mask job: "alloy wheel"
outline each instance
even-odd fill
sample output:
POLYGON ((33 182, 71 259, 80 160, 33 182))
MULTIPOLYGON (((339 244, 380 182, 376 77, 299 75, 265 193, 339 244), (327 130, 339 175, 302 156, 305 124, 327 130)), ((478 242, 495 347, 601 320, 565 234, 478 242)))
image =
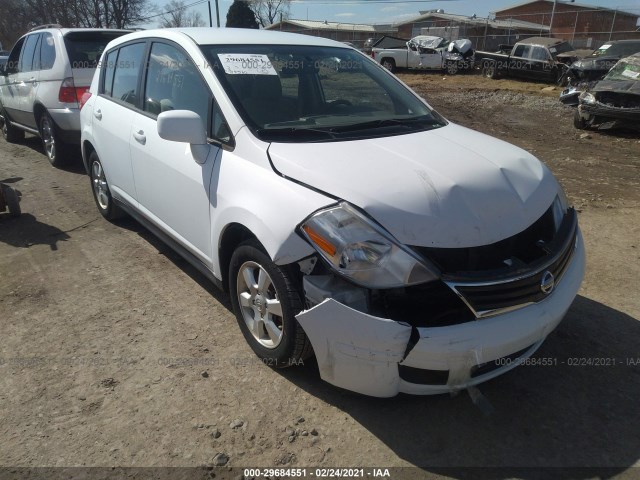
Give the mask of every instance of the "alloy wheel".
POLYGON ((237 282, 237 295, 243 319, 248 329, 259 344, 268 349, 274 349, 281 343, 283 334, 283 317, 282 306, 271 277, 263 267, 254 261, 247 261, 238 269, 237 282))

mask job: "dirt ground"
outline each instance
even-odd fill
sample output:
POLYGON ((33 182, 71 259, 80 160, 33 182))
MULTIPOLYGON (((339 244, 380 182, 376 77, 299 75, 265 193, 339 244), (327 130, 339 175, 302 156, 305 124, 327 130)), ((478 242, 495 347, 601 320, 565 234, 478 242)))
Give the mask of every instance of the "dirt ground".
POLYGON ((640 463, 640 346, 640 134, 619 132, 583 134, 572 127, 572 109, 557 102, 558 89, 543 92, 544 85, 469 76, 444 77, 437 74, 400 74, 401 78, 450 120, 501 138, 533 152, 557 175, 577 209, 587 248, 588 264, 584 285, 565 319, 535 356, 554 360, 552 366, 524 366, 479 387, 496 411, 486 418, 467 395, 373 399, 340 390, 320 381, 314 362, 287 371, 274 371, 256 359, 244 340, 230 310, 229 299, 132 219, 112 225, 99 217, 80 163, 64 171, 50 168, 37 139, 30 138, 22 145, 9 145, 0 139, 0 179, 21 190, 23 215, 16 220, 0 213, 0 466, 200 466, 213 464, 217 454, 224 453, 232 467, 421 467, 409 476, 476 478, 480 472, 462 467, 500 467, 496 477, 534 477, 530 467, 602 467, 572 477, 633 477, 640 463))

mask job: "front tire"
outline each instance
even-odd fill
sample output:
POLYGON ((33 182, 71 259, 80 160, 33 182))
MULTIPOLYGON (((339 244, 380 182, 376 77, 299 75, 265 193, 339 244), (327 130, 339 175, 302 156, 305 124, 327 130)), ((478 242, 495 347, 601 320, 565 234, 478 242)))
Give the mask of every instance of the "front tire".
POLYGON ((498 79, 497 66, 495 62, 484 62, 482 71, 484 76, 487 78, 494 79, 498 79))
POLYGON ((588 128, 588 126, 587 122, 581 115, 577 108, 576 109, 574 115, 573 123, 575 128, 580 130, 584 130, 588 128))
POLYGON ((66 164, 68 159, 68 146, 61 141, 57 132, 57 127, 50 115, 45 111, 40 118, 39 127, 40 125, 40 136, 42 140, 44 152, 52 166, 58 168, 66 164))
POLYGON ((5 110, 3 113, 4 120, 2 123, 2 135, 5 140, 9 143, 18 143, 25 139, 25 132, 17 127, 13 126, 5 110))
POLYGON ((450 61, 452 62, 448 62, 446 66, 446 70, 447 74, 452 75, 456 75, 454 74, 458 73, 459 68, 458 66, 458 62, 450 61))
POLYGON ((294 316, 303 310, 303 302, 299 291, 295 286, 294 277, 286 268, 274 264, 256 240, 249 240, 238 247, 232 255, 229 271, 229 289, 234 312, 241 330, 247 342, 258 357, 267 365, 277 368, 284 368, 298 363, 311 355, 311 344, 294 316))
POLYGON ((90 180, 94 199, 100 213, 107 220, 112 221, 122 217, 125 213, 114 203, 102 165, 96 152, 94 150, 89 157, 90 180))

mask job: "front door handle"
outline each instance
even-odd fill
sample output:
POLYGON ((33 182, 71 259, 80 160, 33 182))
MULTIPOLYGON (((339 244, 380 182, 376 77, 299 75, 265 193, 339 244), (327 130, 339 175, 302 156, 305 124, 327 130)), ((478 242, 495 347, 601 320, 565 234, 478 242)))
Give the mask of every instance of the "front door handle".
POLYGON ((146 137, 143 130, 137 130, 139 131, 134 131, 133 135, 137 142, 138 141, 140 144, 145 145, 146 143, 146 137))
POLYGON ((102 114, 100 109, 96 110, 94 110, 94 117, 99 120, 103 119, 102 118, 102 114))

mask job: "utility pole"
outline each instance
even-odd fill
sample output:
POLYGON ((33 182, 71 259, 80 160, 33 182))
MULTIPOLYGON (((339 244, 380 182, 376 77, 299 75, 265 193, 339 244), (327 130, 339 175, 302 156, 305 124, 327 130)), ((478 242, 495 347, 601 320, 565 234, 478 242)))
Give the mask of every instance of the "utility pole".
POLYGON ((212 16, 211 5, 210 0, 208 0, 208 7, 209 19, 210 27, 211 29, 213 25, 212 20, 212 16))
POLYGON ((552 36, 552 29, 555 11, 556 10, 557 0, 554 0, 551 16, 549 30, 549 35, 552 36))
POLYGON ((215 0, 216 11, 217 25, 218 29, 220 26, 220 20, 219 7, 218 0, 215 0))

